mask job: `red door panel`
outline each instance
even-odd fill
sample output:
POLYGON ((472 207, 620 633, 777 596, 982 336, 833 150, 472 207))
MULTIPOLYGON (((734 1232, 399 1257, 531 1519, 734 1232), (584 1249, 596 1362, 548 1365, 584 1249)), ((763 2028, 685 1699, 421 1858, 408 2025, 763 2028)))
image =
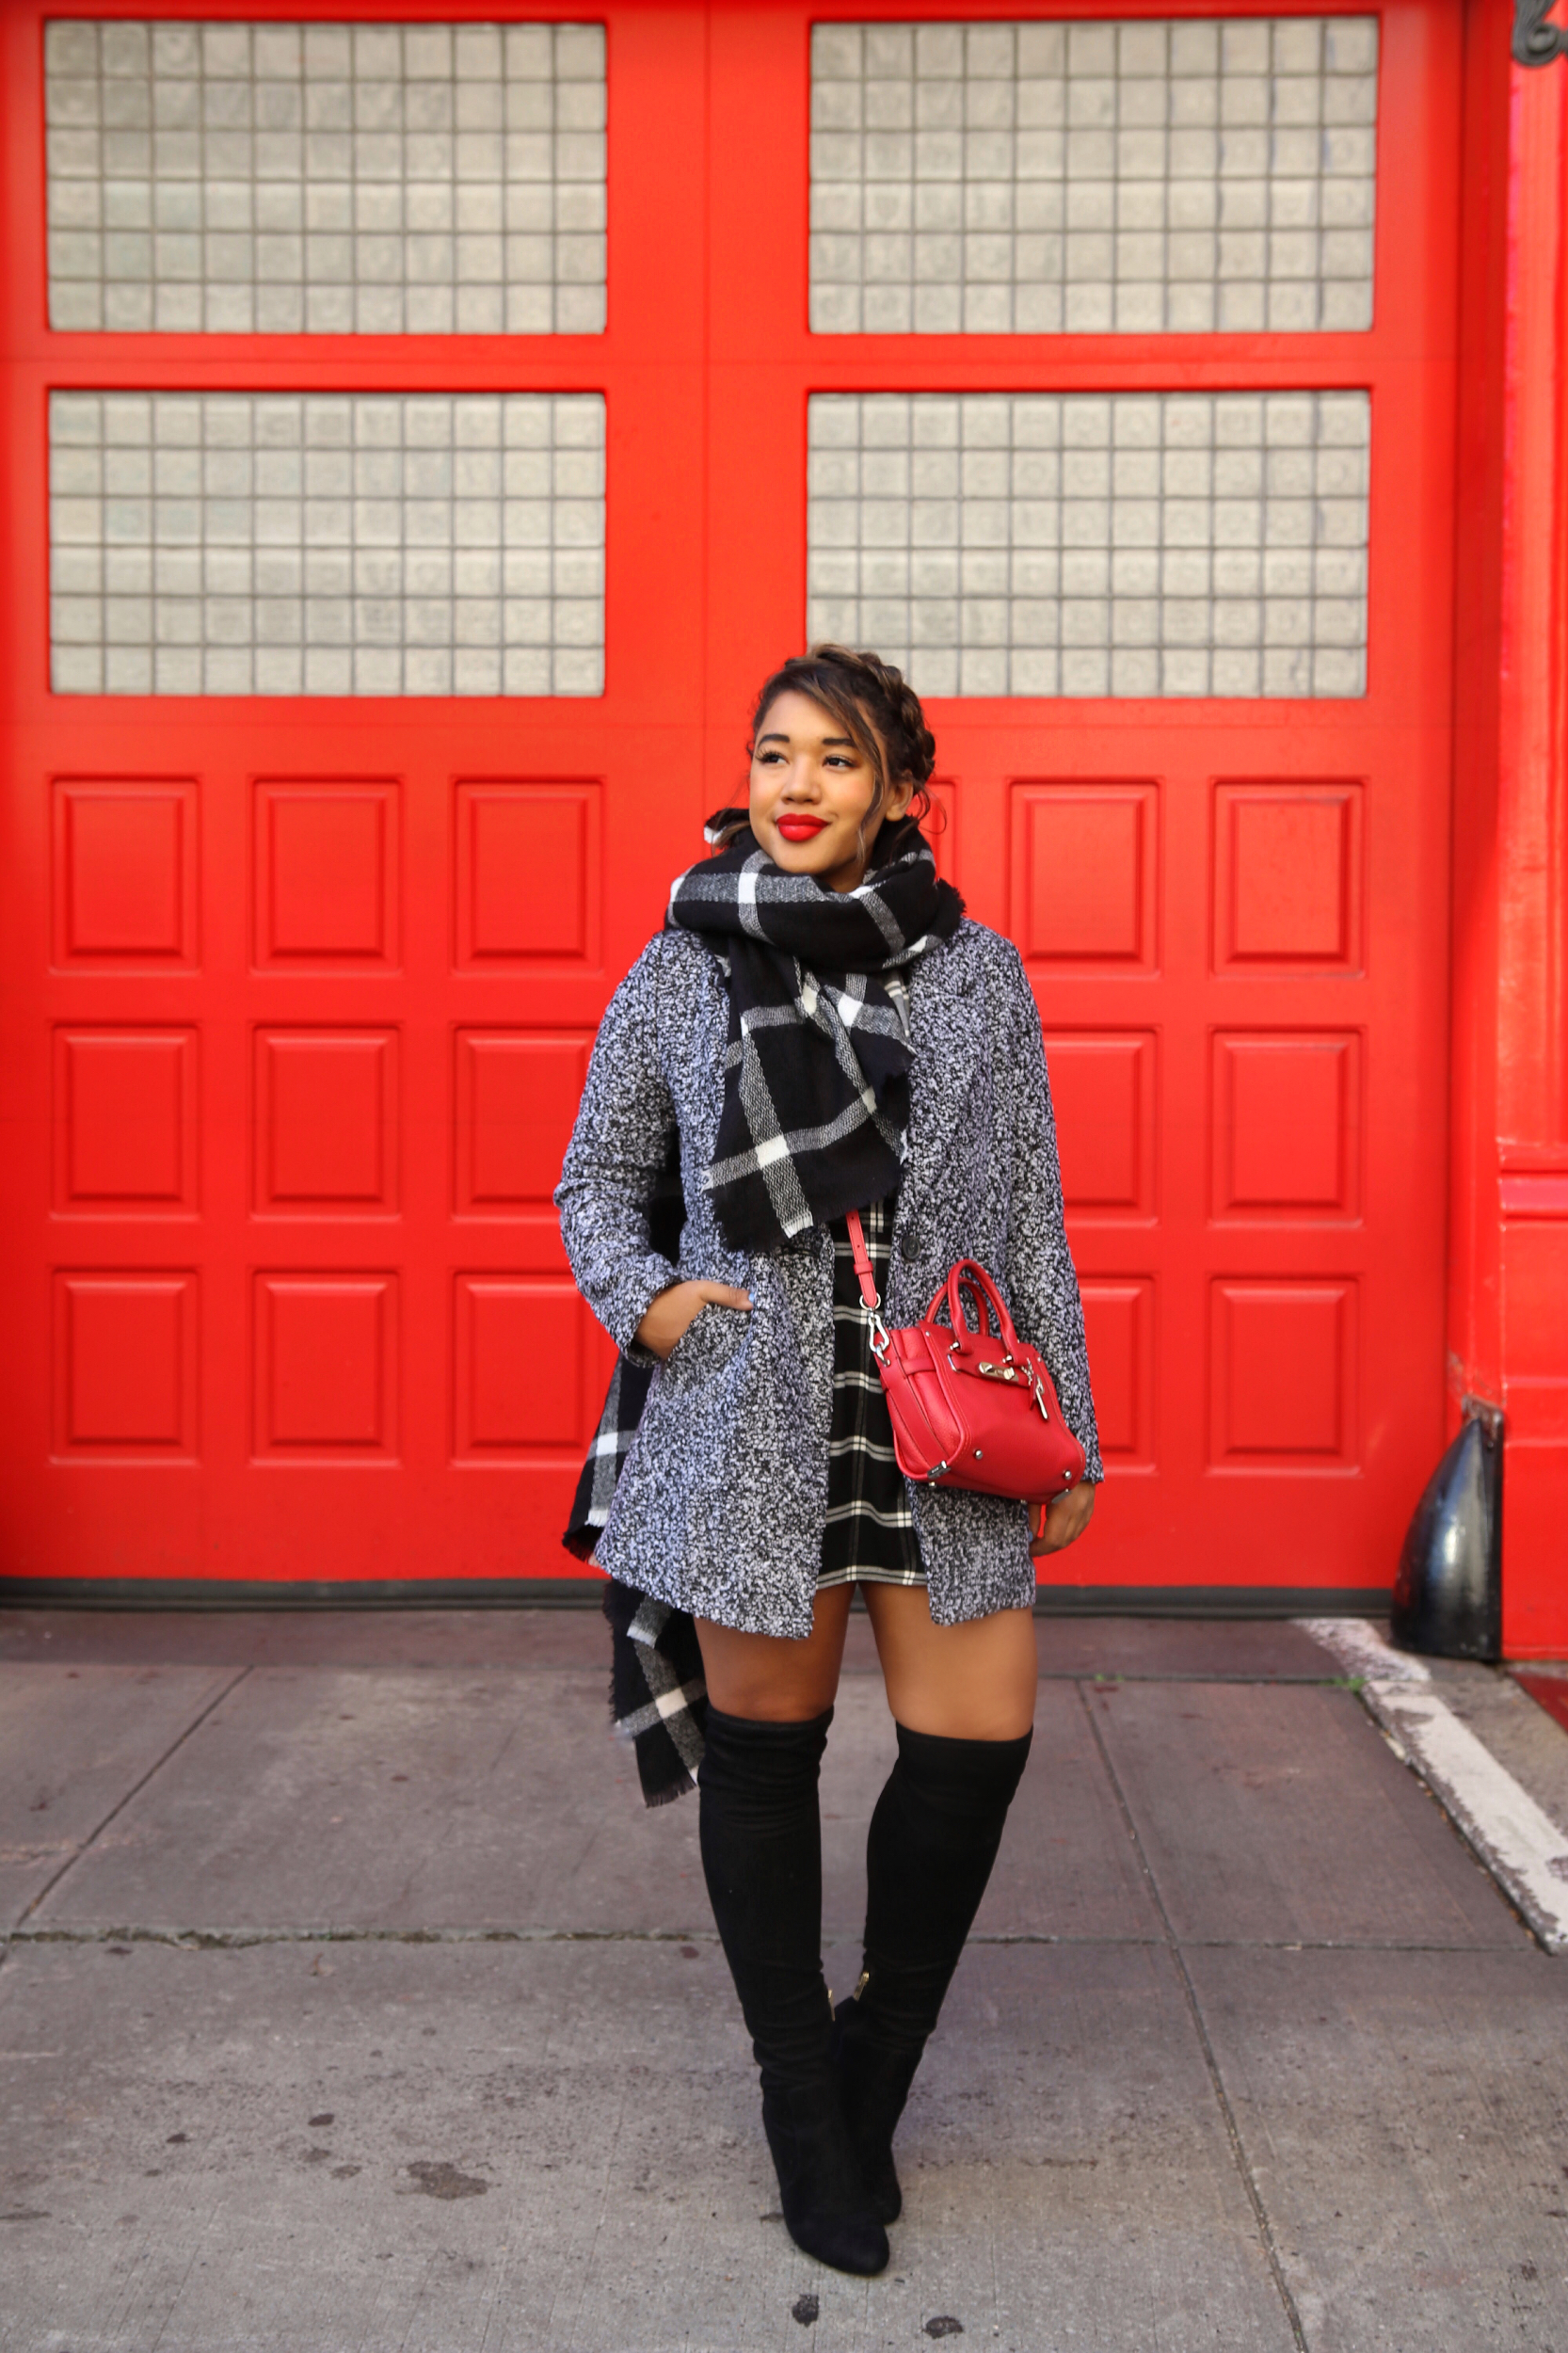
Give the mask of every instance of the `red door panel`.
POLYGON ((157 1209, 172 1214, 196 1210, 197 1032, 194 1029, 129 1030, 61 1027, 55 1033, 55 1211, 97 1214, 157 1209))
POLYGON ((396 1463, 400 1382, 396 1274, 259 1273, 254 1285, 254 1449, 258 1461, 308 1453, 325 1461, 376 1456, 396 1463))
POLYGON ((1095 782, 1078 778, 1047 784, 1013 784, 1009 928, 1030 966, 1051 971, 1148 970, 1157 959, 1160 810, 1160 788, 1156 782, 1095 782))
POLYGON ((1156 1100, 1158 1037, 1152 1031, 1125 1033, 1096 1031, 1079 1034, 1049 1032, 1046 1044, 1056 1117, 1062 1138, 1064 1194, 1069 1212, 1143 1222, 1156 1216, 1156 1100))
POLYGON ((54 779, 54 915, 53 961, 58 968, 80 970, 90 966, 124 972, 142 966, 164 969, 193 966, 197 957, 198 795, 195 782, 165 782, 131 776, 88 780, 54 779))
POLYGON ((199 1286, 195 1274, 97 1271, 57 1273, 55 1283, 53 1346, 56 1379, 55 1454, 71 1459, 193 1458, 197 1449, 199 1286))
POLYGON ((1216 788, 1214 831, 1215 968, 1358 970, 1363 955, 1362 787, 1359 780, 1298 784, 1283 778, 1268 782, 1220 785, 1216 788))
POLYGON ((377 780, 279 778, 258 781, 254 789, 255 828, 253 854, 254 959, 257 969, 396 969, 400 958, 399 914, 403 894, 401 784, 394 777, 377 780))

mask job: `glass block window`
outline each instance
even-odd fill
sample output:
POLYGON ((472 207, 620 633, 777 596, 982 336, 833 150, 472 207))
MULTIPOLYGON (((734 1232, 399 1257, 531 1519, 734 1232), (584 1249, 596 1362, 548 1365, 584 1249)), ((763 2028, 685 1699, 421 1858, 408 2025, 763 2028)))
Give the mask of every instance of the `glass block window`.
POLYGON ((603 669, 604 404, 600 395, 360 395, 56 392, 49 401, 52 685, 57 694, 555 696, 600 694, 603 669))
POLYGON ((1128 333, 1365 329, 1371 324, 1378 45, 1375 17, 817 25, 812 49, 810 323, 816 332, 1128 333))
POLYGON ((605 322, 605 73, 603 27, 588 24, 217 23, 57 20, 46 25, 49 314, 55 329, 243 333, 599 333, 605 322))
POLYGON ((809 405, 808 635, 872 648, 904 668, 922 695, 1343 696, 1365 693, 1369 403, 1365 392, 1127 395, 814 396, 809 405))

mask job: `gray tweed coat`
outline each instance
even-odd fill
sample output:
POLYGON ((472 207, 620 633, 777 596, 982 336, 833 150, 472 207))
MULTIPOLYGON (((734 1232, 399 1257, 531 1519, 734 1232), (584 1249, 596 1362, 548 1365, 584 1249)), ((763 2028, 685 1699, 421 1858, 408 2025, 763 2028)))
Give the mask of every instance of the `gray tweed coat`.
MULTIPOLYGON (((703 1183, 721 1117, 728 1007, 719 963, 695 936, 675 929, 656 935, 617 990, 602 1020, 556 1198, 571 1268, 591 1308, 622 1349, 647 1361, 632 1337, 652 1298, 674 1279, 711 1279, 748 1289, 751 1312, 705 1306, 657 1374, 594 1556, 605 1571, 669 1604, 741 1630, 798 1639, 808 1634, 825 1514, 833 1352, 831 1238, 824 1226, 777 1250, 746 1257, 726 1245, 703 1183), (676 1134, 687 1212, 677 1269, 650 1247, 647 1205, 676 1134)), ((951 941, 932 947, 914 969, 911 987, 912 1110, 894 1224, 888 1322, 916 1322, 956 1257, 976 1257, 998 1280, 1019 1331, 1048 1360, 1066 1421, 1086 1449, 1091 1480, 1102 1478, 1076 1276, 1065 1239, 1054 1128, 1038 1013, 1016 948, 968 919, 951 941)), ((946 1625, 1032 1603, 1035 1583, 1022 1503, 917 1486, 910 1491, 935 1621, 946 1625)))

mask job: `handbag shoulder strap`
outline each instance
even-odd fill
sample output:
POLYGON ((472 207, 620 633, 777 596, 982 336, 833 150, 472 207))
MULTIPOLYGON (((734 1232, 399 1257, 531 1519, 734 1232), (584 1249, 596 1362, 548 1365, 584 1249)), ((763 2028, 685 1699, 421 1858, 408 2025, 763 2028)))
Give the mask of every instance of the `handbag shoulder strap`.
POLYGON ((846 1213, 846 1225, 864 1307, 870 1324, 872 1352, 886 1378, 886 1366, 890 1346, 889 1336, 880 1312, 881 1304, 858 1211, 852 1209, 846 1213))
POLYGON ((863 1303, 867 1309, 874 1315, 879 1309, 881 1304, 858 1211, 851 1209, 846 1214, 846 1225, 863 1303))

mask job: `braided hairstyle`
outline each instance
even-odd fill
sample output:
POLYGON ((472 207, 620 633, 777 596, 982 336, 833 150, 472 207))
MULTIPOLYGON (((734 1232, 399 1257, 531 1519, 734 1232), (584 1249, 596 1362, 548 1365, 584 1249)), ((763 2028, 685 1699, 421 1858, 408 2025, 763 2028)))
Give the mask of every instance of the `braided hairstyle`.
POLYGON ((801 656, 790 658, 765 680, 756 699, 751 725, 752 744, 775 700, 785 692, 799 692, 829 712, 872 768, 877 786, 868 817, 879 808, 891 784, 908 776, 917 785, 908 814, 919 824, 931 813, 931 796, 925 789, 935 766, 936 744, 919 698, 900 670, 870 651, 856 651, 822 642, 801 656))

